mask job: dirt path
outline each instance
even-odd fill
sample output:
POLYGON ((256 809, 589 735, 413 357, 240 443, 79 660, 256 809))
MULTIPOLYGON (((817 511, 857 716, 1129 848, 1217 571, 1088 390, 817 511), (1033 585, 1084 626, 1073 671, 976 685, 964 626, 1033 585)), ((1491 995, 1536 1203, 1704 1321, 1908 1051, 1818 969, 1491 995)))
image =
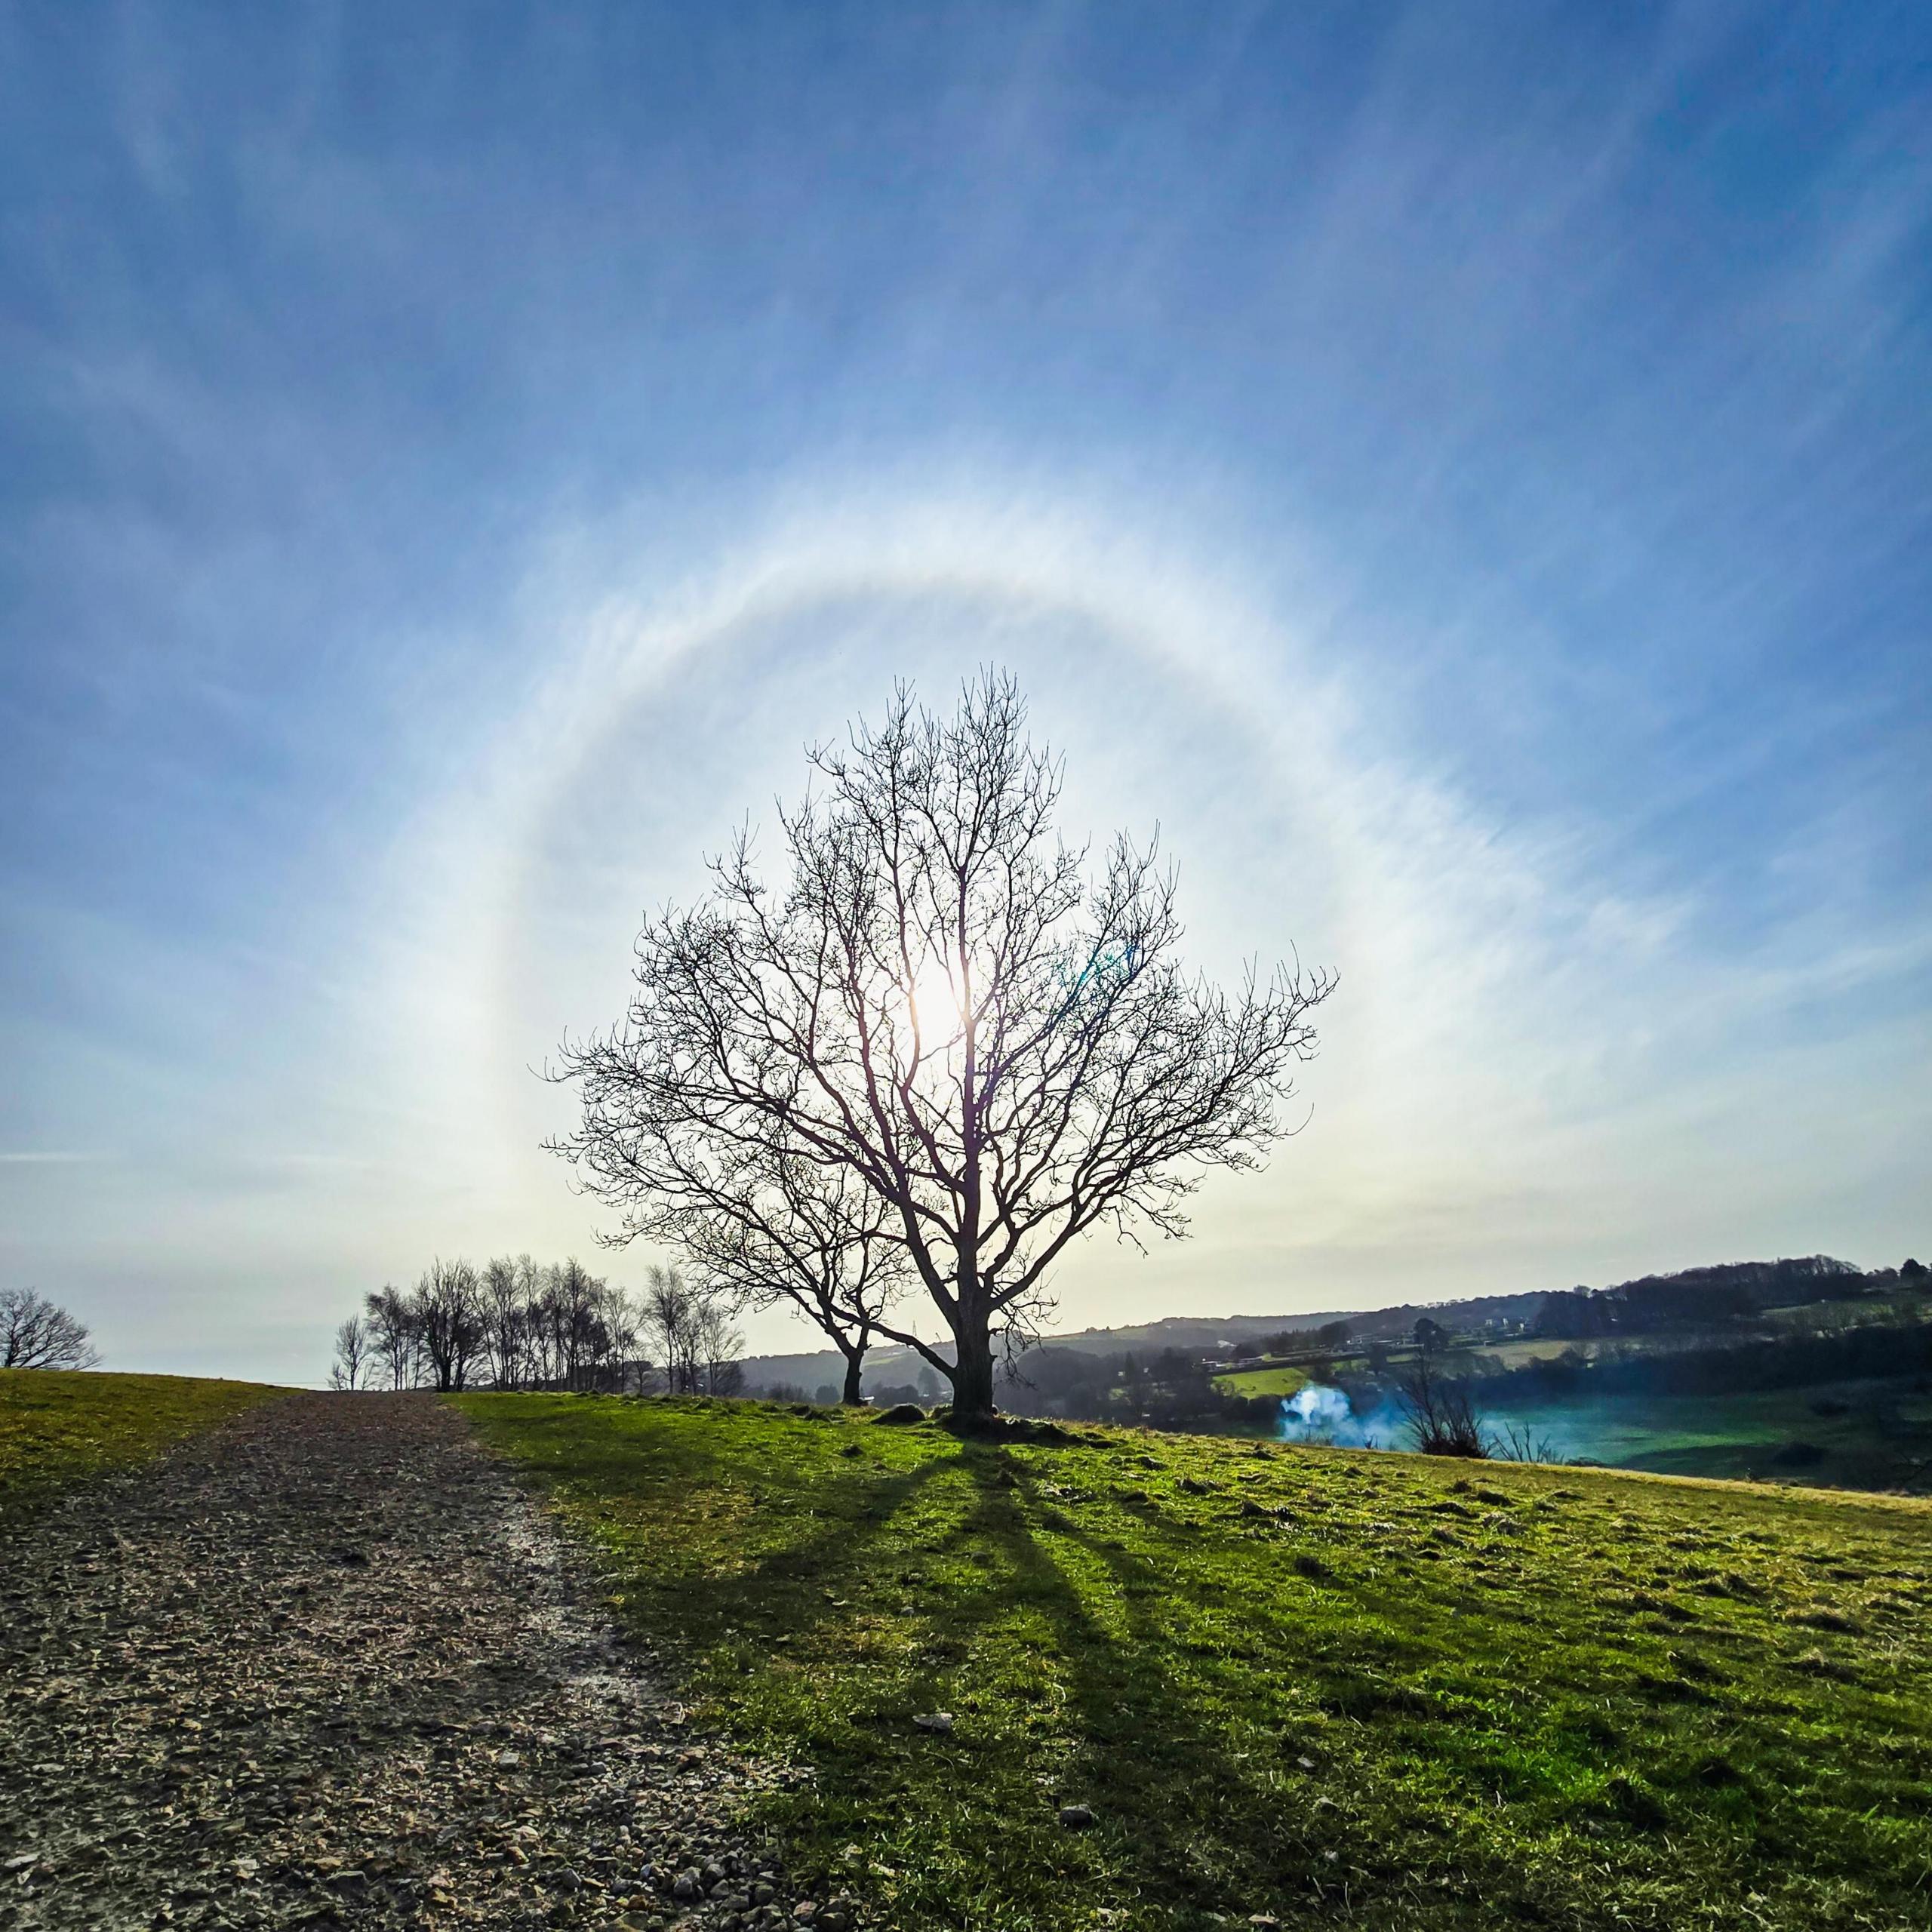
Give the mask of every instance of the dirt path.
POLYGON ((0 1547, 0 1927, 365 1926, 649 1926, 691 1909, 709 1924, 789 1924, 789 1898, 729 1826, 733 1802, 762 1775, 687 1734, 681 1709, 653 1688, 597 1618, 592 1590, 539 1514, 479 1449, 454 1411, 426 1397, 311 1395, 267 1406, 185 1445, 160 1463, 70 1497, 0 1547), (708 1903, 681 1905, 672 1895, 675 1875, 703 1866, 708 1903))

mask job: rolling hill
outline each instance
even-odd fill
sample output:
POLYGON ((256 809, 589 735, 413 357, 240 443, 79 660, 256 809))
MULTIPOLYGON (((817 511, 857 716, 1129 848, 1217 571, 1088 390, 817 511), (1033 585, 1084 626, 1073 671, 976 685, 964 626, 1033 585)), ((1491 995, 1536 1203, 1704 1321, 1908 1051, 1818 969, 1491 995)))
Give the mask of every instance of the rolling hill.
POLYGON ((604 1554, 612 1604, 724 1734, 795 1774, 761 1809, 802 1883, 856 1894, 868 1924, 1050 1928, 1350 1921, 1388 1927, 1900 1927, 1922 1925, 1932 1842, 1932 1505, 1811 1492, 1081 1428, 1036 1441, 977 1444, 867 1414, 743 1402, 478 1395, 463 1405, 604 1554))

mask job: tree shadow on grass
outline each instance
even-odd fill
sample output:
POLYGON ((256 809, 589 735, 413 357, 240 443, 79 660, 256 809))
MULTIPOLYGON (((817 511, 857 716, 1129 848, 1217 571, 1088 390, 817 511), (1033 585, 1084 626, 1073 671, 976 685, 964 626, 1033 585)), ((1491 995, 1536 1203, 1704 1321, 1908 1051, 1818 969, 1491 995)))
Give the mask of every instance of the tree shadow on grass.
MULTIPOLYGON (((1343 1905, 1402 1911, 1405 1924, 1456 1919, 1472 1898, 1489 1923, 1542 1912, 1530 1881, 1500 1840, 1416 1841, 1394 1805, 1310 1738, 1316 1726, 1339 1714, 1395 1757, 1443 1753, 1451 1712, 1361 1650, 1377 1639, 1349 1613, 1299 1662, 1296 1697, 1277 1695, 1269 1666, 1217 1612, 1237 1605, 1238 1583, 1218 1603, 1171 1579, 1158 1560, 1069 1519, 1036 1481, 1020 1481, 1016 1493, 983 1480, 974 1514, 955 1532, 1001 1554, 1023 1598, 1048 1617, 1077 1736, 1073 1796, 1093 1805, 1107 1875, 1123 1895, 1184 1912, 1315 1913, 1343 1905)), ((1156 1508, 1134 1512, 1150 1536, 1179 1540, 1225 1535, 1217 1526, 1168 1518, 1156 1508)), ((1324 1573, 1319 1589, 1345 1592, 1353 1586, 1324 1573)))
POLYGON ((1339 1836, 1339 1826, 1313 1807, 1314 1793, 1295 1803, 1269 1794, 1261 1775, 1269 1767, 1238 1756, 1180 1653, 1183 1640, 1164 1613, 1172 1593, 1155 1564, 1061 1516, 1032 1480, 1009 1491, 983 1478, 974 1513, 958 1533, 1001 1553, 1026 1601, 1048 1618, 1076 1734, 1066 1795, 1093 1807, 1105 1863, 1123 1894, 1195 1909, 1258 1911, 1288 1895, 1312 1903, 1324 1852, 1339 1836), (1041 1530, 1077 1552, 1090 1575, 1085 1586, 1044 1538, 1041 1530))
MULTIPOLYGON (((829 1723, 814 1740, 823 1782, 844 1806, 871 1808, 882 1821, 923 1810, 959 1837, 958 1852, 1001 1862, 1087 1873, 1124 1898, 1158 1898, 1195 1909, 1256 1909, 1286 1893, 1309 1901, 1342 1829, 1338 1816, 1266 1788, 1263 1764, 1237 1758, 1179 1651, 1161 1574, 1154 1564, 1073 1524, 1003 1447, 971 1442, 858 1484, 808 1534, 762 1551, 738 1572, 657 1589, 660 1632, 694 1651, 734 1640, 810 1671, 824 1626, 843 1621, 855 1601, 877 1616, 886 1598, 906 1595, 923 1621, 921 1660, 887 1666, 875 1690, 848 1681, 835 1694, 848 1733, 829 1723), (1058 1691, 1046 1714, 1024 1707, 1011 1651, 1036 1644, 1040 1687, 1058 1691), (1099 1819, 1094 1834, 1078 1841, 1057 1823, 1063 1799, 1091 1804, 1099 1819), (945 1704, 958 1707, 958 1730, 948 1738, 920 1734, 914 1714, 945 1704), (907 1524, 906 1512, 930 1503, 935 1484, 957 1487, 957 1501, 923 1524, 907 1524), (949 1566, 972 1572, 976 1583, 929 1589, 923 1571, 949 1566), (1004 1651, 1006 1681, 989 1681, 988 1659, 1004 1651)), ((857 1669, 833 1638, 824 1648, 836 1669, 857 1669)), ((814 1500, 820 1512, 840 1496, 835 1487, 814 1500)))
MULTIPOLYGON (((1094 1880, 1119 1901, 1157 1898, 1198 1910, 1238 1905, 1254 1911, 1257 1888, 1309 1897, 1314 1862, 1335 1828, 1312 1809, 1269 1804, 1221 1737, 1176 1661, 1161 1615, 1161 1576, 1154 1566, 1066 1525, 1039 1486, 998 1447, 970 1444, 867 1484, 835 1519, 761 1556, 739 1574, 703 1582, 681 1620, 688 1635, 791 1640, 789 1652, 809 1672, 817 1634, 857 1599, 910 1596, 924 1641, 917 1662, 901 1657, 881 1670, 878 1684, 821 1686, 842 1717, 813 1740, 822 1784, 844 1830, 907 1827, 915 1819, 946 1839, 934 1863, 970 1872, 981 1906, 999 1913, 1007 1884, 1032 1893, 1045 1878, 1094 1880), (1057 1823, 1062 1801, 1089 1803, 1099 1817, 1094 1832, 1076 1835, 1057 1823), (952 1735, 921 1734, 914 1715, 949 1705, 958 1713, 952 1735), (1088 1557, 1085 1587, 1050 1545, 1047 1534, 1066 1539, 1088 1557), (958 1493, 922 1524, 904 1521, 943 1482, 958 1493), (1029 1701, 1025 1651, 1033 1650, 1040 1702, 1029 1701), (934 1569, 954 1571, 945 1587, 926 1587, 934 1569)), ((834 1669, 857 1670, 834 1639, 827 1648, 834 1669)))
MULTIPOLYGON (((593 1500, 626 1495, 641 1506, 623 1564, 640 1586, 632 1618, 702 1661, 703 1686, 740 1723, 817 1766, 817 1785, 781 1800, 780 1826, 817 1860, 844 1870, 838 1847, 855 1838, 899 1867, 896 1921, 1050 1924, 1100 1903, 1198 1912, 1321 1912, 1347 1882, 1357 1909, 1392 1911, 1411 1923, 1485 1922, 1553 1908, 1562 1919, 1583 1908, 1564 1877, 1515 1869, 1521 1841, 1482 1823, 1457 1795, 1464 1783, 1487 1804, 1491 1777, 1457 1743, 1451 1706, 1402 1683, 1409 1658, 1377 1650, 1379 1618, 1346 1577, 1319 1584, 1354 1598, 1309 1598, 1308 1641, 1269 1614, 1275 1564, 1223 1522, 1149 1502, 1109 1524, 1086 1521, 1038 1457, 995 1446, 931 1441, 911 1467, 832 1460, 832 1444, 865 1441, 850 1435, 781 1441, 748 1461, 709 1432, 641 1463, 625 1452, 578 1491, 593 1500), (711 1523, 718 1571, 697 1574, 651 1564, 654 1504, 699 1497, 693 1526, 711 1523), (1311 1744, 1338 1718, 1393 1779, 1311 1744), (1055 1823, 1063 1800, 1091 1804, 1097 1827, 1076 1834, 1055 1823), (952 1736, 918 1730, 914 1715, 939 1707, 957 1714, 952 1736), (1402 1764, 1432 1757, 1441 1776, 1417 1786, 1402 1764), (1427 1788, 1447 1795, 1440 1817, 1416 1823, 1427 1788), (761 1527, 737 1520, 761 1494, 773 1519, 761 1527), (1215 1548, 1230 1550, 1226 1595, 1216 1595, 1215 1548), (733 1492, 720 1518, 701 1499, 712 1486, 733 1492), (1243 1641, 1244 1613, 1268 1624, 1243 1641)), ((1624 1884, 1643 1885, 1647 1851, 1632 1845, 1624 1884)), ((1281 1550, 1281 1586, 1305 1586, 1281 1550)))
POLYGON ((876 1554, 886 1526, 937 1479, 958 1472, 958 1457, 940 1456, 875 1480, 857 1494, 855 1506, 833 1513, 812 1512, 817 1527, 807 1535, 767 1546, 741 1567, 726 1574, 651 1577, 644 1552, 617 1555, 620 1567, 652 1590, 656 1634, 692 1651, 733 1635, 808 1639, 834 1617, 828 1595, 878 1582, 876 1554))
MULTIPOLYGON (((592 1500, 626 1495, 641 1505, 635 1540, 619 1539, 634 1623, 692 1660, 700 1684, 745 1727, 816 1764, 816 1789, 783 1801, 786 1822, 834 1844, 870 1832, 925 1869, 914 1911, 1020 1921, 1057 1918, 1052 1888, 1192 1912, 1314 1907, 1338 1885, 1336 1860, 1372 1860, 1359 1818, 1321 1800, 1334 1785, 1298 1770, 1299 1734, 1195 1579, 1177 1585, 1160 1560, 1072 1519, 1035 1461, 997 1445, 937 1441, 909 1468, 838 1462, 802 1441, 749 1465, 709 1432, 654 1447, 648 1466, 624 1454, 575 1478, 592 1500), (654 1568, 650 1530, 657 1499, 698 1497, 730 1491, 723 1533, 701 1506, 687 1527, 715 1536, 719 1569, 654 1568), (1097 1826, 1076 1834, 1056 1822, 1063 1800, 1091 1804, 1097 1826), (914 1717, 937 1707, 957 1713, 951 1736, 921 1732, 914 1717), (760 1506, 773 1512, 767 1540, 737 1518, 760 1506)), ((1191 1543, 1220 1527, 1170 1518, 1157 1506, 1133 1512, 1150 1537, 1191 1543)), ((1306 1680, 1316 1699, 1365 1678, 1358 1660, 1328 1656, 1306 1680)))

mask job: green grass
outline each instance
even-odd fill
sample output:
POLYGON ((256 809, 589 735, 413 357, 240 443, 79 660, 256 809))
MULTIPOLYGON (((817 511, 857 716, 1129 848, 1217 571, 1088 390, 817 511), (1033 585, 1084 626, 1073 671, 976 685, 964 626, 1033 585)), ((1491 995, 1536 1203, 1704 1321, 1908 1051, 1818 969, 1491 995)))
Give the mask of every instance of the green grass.
POLYGON ((1932 1482, 1932 1386, 1917 1377, 1819 1385, 1790 1390, 1696 1395, 1621 1395, 1589 1402, 1558 1402, 1487 1412, 1491 1424, 1515 1423, 1550 1443, 1558 1454, 1648 1472, 1726 1478, 1782 1479, 1816 1484, 1924 1492, 1932 1482))
POLYGON ((63 1486, 154 1456, 181 1438, 288 1392, 263 1385, 168 1376, 32 1370, 0 1370, 0 1519, 32 1506, 63 1486))
POLYGON ((1244 1397, 1291 1396, 1307 1384, 1310 1378, 1306 1369, 1279 1366, 1227 1373, 1215 1377, 1217 1385, 1231 1394, 1244 1397))
POLYGON ((752 1404, 481 1395, 463 1404, 485 1435, 552 1486, 561 1510, 608 1555, 613 1603, 724 1730, 815 1771, 810 1785, 761 1801, 804 1877, 835 1875, 867 1895, 875 1925, 988 1928, 1196 1925, 1258 1913, 1382 1927, 1923 1927, 1932 1902, 1932 1507, 1896 1500, 1084 1429, 1072 1445, 962 1445, 936 1429, 752 1404), (1060 1829, 1062 1801, 1091 1804, 1096 1829, 1060 1829), (915 1715, 951 1711, 950 1736, 921 1732, 915 1715))

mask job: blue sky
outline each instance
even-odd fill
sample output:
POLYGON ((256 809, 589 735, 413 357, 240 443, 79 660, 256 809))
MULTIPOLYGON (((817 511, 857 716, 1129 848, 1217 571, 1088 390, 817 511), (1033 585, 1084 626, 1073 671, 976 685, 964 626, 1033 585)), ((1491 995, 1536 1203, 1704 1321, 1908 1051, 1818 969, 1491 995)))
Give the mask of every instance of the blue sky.
POLYGON ((1072 829, 1161 828, 1208 965, 1299 948, 1342 972, 1303 1132, 1261 1179, 1210 1186, 1184 1246, 1083 1253, 1060 1282, 1069 1323, 1196 1309, 1261 1312, 1613 1279, 1659 1266, 1823 1248, 1873 1265, 1932 1246, 1932 897, 1927 890, 1932 503, 1932 19, 1920 8, 1151 7, 270 8, 14 5, 0 12, 0 1269, 91 1318, 114 1364, 313 1377, 340 1312, 438 1252, 590 1252, 598 1219, 537 1145, 568 1101, 529 1072, 562 1033, 615 1017, 639 909, 693 887, 699 854, 802 780, 801 749, 912 675, 936 698, 982 661, 1014 669, 1069 764, 1072 829))

